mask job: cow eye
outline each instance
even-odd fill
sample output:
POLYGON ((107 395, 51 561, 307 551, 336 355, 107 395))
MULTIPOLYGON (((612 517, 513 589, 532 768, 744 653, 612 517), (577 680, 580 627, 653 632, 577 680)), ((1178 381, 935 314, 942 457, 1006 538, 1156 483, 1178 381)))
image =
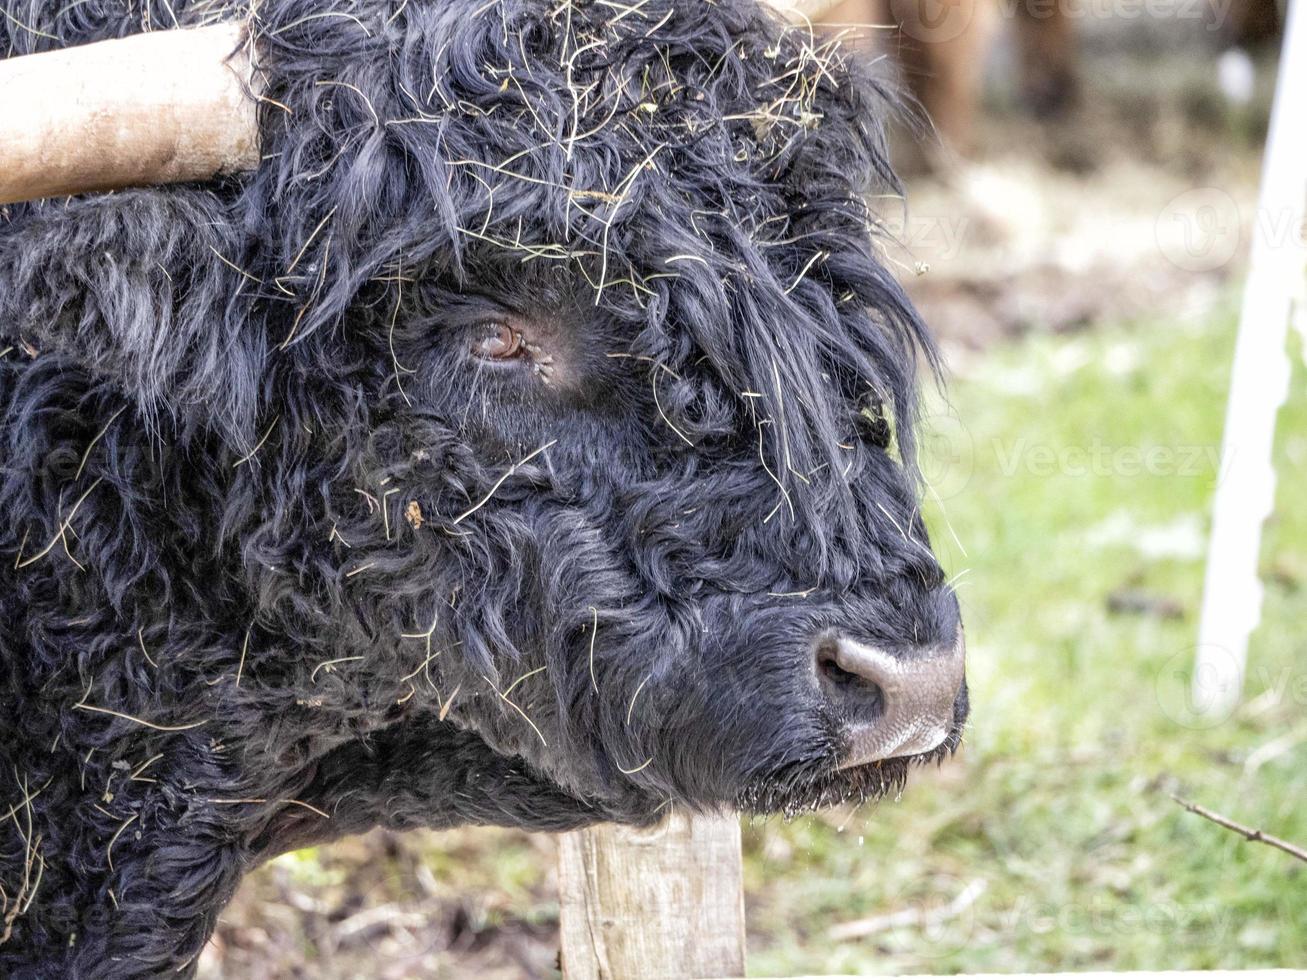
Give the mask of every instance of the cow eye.
POLYGON ((892 424, 882 399, 874 392, 863 397, 854 420, 860 436, 865 443, 883 449, 888 449, 892 439, 892 424))
POLYGON ((523 350, 524 345, 522 334, 505 322, 492 322, 483 325, 481 336, 473 344, 472 353, 479 358, 487 360, 506 360, 518 356, 523 350))

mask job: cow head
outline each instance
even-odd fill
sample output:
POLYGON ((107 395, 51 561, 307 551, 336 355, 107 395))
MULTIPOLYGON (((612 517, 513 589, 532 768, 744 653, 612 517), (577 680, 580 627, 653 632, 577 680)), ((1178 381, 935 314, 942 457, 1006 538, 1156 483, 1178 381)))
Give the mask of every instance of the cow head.
POLYGON ((8 314, 34 348, 75 360, 133 397, 141 430, 208 478, 177 481, 213 518, 199 533, 247 598, 251 631, 224 655, 245 672, 238 711, 292 717, 329 747, 388 731, 417 716, 463 731, 583 806, 625 819, 649 818, 664 801, 780 812, 881 794, 902 783, 909 765, 955 749, 967 708, 960 613, 922 524, 913 432, 918 367, 934 365, 929 338, 879 254, 871 198, 893 188, 881 128, 888 103, 870 76, 831 40, 779 23, 749 0, 613 5, 522 0, 409 3, 375 18, 366 5, 279 0, 258 7, 265 165, 249 179, 205 189, 141 192, 16 210, 5 235, 8 314))

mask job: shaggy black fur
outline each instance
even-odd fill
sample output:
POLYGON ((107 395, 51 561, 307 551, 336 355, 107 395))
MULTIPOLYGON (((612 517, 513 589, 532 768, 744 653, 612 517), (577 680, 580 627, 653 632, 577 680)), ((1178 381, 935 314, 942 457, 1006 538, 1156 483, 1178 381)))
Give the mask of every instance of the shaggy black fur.
MULTIPOLYGON (((918 518, 919 492, 911 467, 916 362, 932 348, 900 288, 876 257, 866 193, 894 188, 882 141, 882 92, 836 49, 776 24, 751 1, 610 3, 553 0, 262 0, 256 8, 265 164, 248 179, 10 207, 0 220, 0 976, 112 978, 187 974, 243 872, 282 849, 370 828, 495 823, 554 830, 602 819, 649 821, 667 804, 786 811, 880 793, 902 782, 907 761, 836 773, 842 727, 813 684, 812 638, 832 628, 893 650, 952 642, 959 616, 918 518), (530 346, 495 362, 472 356, 487 334, 530 346)), ((246 0, 0 0, 0 51, 11 57, 89 40, 246 14, 246 0)))

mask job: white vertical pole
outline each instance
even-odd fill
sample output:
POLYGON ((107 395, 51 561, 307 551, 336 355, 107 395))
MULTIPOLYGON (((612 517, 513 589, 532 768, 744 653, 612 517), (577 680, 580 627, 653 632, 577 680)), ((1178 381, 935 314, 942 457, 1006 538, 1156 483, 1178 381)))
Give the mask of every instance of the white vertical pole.
POLYGON ((1276 416, 1287 395, 1290 369, 1285 346, 1295 298, 1300 295, 1307 266, 1303 246, 1307 178, 1307 52, 1307 0, 1300 0, 1289 7, 1252 243, 1250 270, 1244 295, 1226 417, 1220 476, 1215 498, 1193 685, 1195 709, 1211 715, 1228 711, 1237 703, 1243 687, 1248 639, 1260 621, 1263 591, 1258 572, 1262 525, 1273 507, 1275 480, 1272 457, 1276 416))

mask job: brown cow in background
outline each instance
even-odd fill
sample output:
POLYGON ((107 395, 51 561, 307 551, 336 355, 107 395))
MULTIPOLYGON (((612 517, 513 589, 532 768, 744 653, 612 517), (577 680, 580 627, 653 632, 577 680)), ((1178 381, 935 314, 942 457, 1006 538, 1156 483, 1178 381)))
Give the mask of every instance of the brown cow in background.
MULTIPOLYGON (((963 155, 969 151, 984 62, 1000 21, 1012 23, 1019 94, 1026 109, 1039 118, 1057 119, 1075 104, 1078 94, 1075 20, 1085 15, 1085 0, 843 0, 823 20, 834 29, 844 26, 854 28, 863 42, 894 57, 907 86, 935 128, 940 141, 924 150, 927 165, 938 165, 941 146, 963 155)), ((1276 0, 1230 0, 1229 5, 1208 12, 1217 19, 1213 26, 1225 46, 1253 46, 1276 38, 1282 18, 1276 0)))
POLYGON ((863 42, 892 55, 900 67, 906 85, 924 110, 944 145, 964 154, 969 146, 980 86, 981 71, 998 21, 1010 13, 1015 25, 1023 102, 1038 115, 1055 115, 1072 103, 1075 94, 1074 31, 1064 5, 1054 0, 894 0, 846 0, 835 7, 824 20, 833 27, 845 25, 857 28, 863 42))

